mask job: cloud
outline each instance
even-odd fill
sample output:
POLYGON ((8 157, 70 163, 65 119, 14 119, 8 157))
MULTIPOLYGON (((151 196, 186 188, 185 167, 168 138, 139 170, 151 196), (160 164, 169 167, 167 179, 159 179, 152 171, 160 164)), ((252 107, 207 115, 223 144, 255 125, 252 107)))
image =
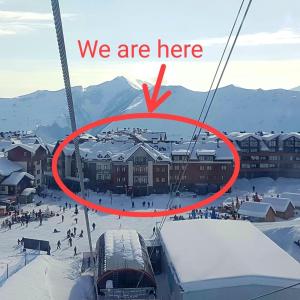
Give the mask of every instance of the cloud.
MULTIPOLYGON (((0 10, 0 36, 7 35, 12 35, 22 33, 26 33, 43 28, 48 28, 53 26, 53 17, 51 13, 43 13, 24 11, 10 11, 0 10)), ((62 18, 71 19, 76 15, 72 14, 62 14, 62 18)))
MULTIPOLYGON (((300 34, 288 28, 284 28, 275 32, 261 32, 250 34, 243 34, 239 36, 237 42, 237 46, 252 46, 269 45, 273 45, 300 44, 300 34)), ((215 38, 210 38, 201 40, 201 43, 206 46, 213 46, 222 45, 227 42, 228 37, 217 37, 215 38)), ((232 40, 233 42, 233 37, 232 40)))

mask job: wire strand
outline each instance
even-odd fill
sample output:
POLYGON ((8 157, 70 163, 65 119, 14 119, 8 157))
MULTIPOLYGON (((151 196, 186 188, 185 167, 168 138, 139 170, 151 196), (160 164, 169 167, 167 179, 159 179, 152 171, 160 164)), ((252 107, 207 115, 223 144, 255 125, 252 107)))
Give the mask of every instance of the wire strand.
MULTIPOLYGON (((224 49, 221 56, 220 60, 215 73, 207 95, 198 119, 199 122, 202 116, 202 115, 210 94, 220 68, 221 64, 230 41, 238 19, 239 19, 240 14, 244 5, 244 0, 242 0, 241 4, 238 11, 224 49)), ((230 58, 234 47, 235 47, 236 42, 242 27, 245 19, 248 13, 252 0, 249 0, 249 2, 239 27, 233 43, 219 79, 215 90, 212 99, 211 98, 203 123, 207 116, 210 109, 218 88, 230 58)), ((155 230, 155 237, 154 242, 159 238, 158 231, 161 231, 167 218, 168 217, 164 216, 160 224, 159 228, 155 230)), ((173 201, 172 198, 173 188, 171 188, 169 200, 167 203, 166 208, 168 210, 171 206, 173 201)), ((178 189, 181 183, 181 180, 185 173, 188 164, 187 160, 183 174, 181 174, 179 182, 176 190, 178 189)), ((194 132, 192 136, 189 144, 189 148, 192 143, 194 135, 197 129, 195 126, 194 132)), ((154 246, 149 255, 150 261, 154 251, 154 246)), ((137 288, 141 282, 143 278, 143 273, 140 279, 137 284, 137 288)), ((198 140, 200 133, 197 137, 192 152, 198 140)))

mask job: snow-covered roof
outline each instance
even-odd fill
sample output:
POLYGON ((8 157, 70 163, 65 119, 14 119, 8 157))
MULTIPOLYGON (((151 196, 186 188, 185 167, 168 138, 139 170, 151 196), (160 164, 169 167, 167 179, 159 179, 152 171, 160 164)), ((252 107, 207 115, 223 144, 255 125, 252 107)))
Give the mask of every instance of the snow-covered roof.
POLYGON ((13 172, 6 178, 1 182, 1 185, 16 185, 25 177, 29 178, 30 180, 34 180, 34 176, 26 172, 13 172))
POLYGON ((157 140, 155 141, 161 140, 165 140, 166 134, 166 132, 160 132, 154 131, 156 132, 150 131, 143 131, 145 132, 140 132, 135 136, 138 138, 142 141, 150 141, 157 140))
POLYGON ((262 138, 261 136, 257 135, 254 133, 240 133, 240 134, 233 137, 232 135, 232 139, 233 138, 237 141, 241 141, 247 138, 252 137, 258 140, 261 140, 262 138))
POLYGON ((134 230, 110 230, 104 233, 105 247, 105 270, 112 270, 119 269, 125 267, 133 269, 144 269, 145 265, 143 257, 143 253, 138 233, 134 230))
POLYGON ((268 134, 264 134, 262 137, 263 140, 268 141, 275 139, 281 135, 278 133, 266 133, 268 134))
POLYGON ((173 272, 179 284, 185 292, 235 286, 247 285, 284 286, 300 280, 300 272, 299 263, 273 242, 251 223, 246 221, 215 220, 207 219, 200 219, 175 222, 166 222, 161 232, 162 243, 173 272))
POLYGON ((10 145, 12 146, 7 147, 5 151, 7 152, 16 148, 19 147, 24 148, 22 149, 29 151, 27 152, 31 152, 34 155, 37 150, 41 147, 45 149, 46 151, 46 147, 44 145, 40 144, 24 144, 19 143, 15 144, 10 145))
POLYGON ((200 155, 208 156, 212 155, 215 156, 216 154, 216 150, 202 149, 197 149, 196 152, 197 155, 202 156, 200 155))
POLYGON ((186 149, 177 149, 172 151, 172 155, 185 155, 189 156, 190 154, 190 150, 186 149))
POLYGON ((296 207, 300 207, 300 193, 284 192, 279 196, 282 196, 283 198, 287 198, 291 200, 293 205, 296 207))
POLYGON ((21 196, 28 196, 34 193, 36 193, 36 189, 34 188, 26 188, 22 191, 21 196))
POLYGON ((289 133, 285 133, 281 134, 280 139, 283 140, 283 141, 292 137, 294 137, 298 139, 300 139, 300 133, 296 132, 293 132, 289 133))
POLYGON ((6 151, 7 152, 14 149, 18 147, 20 147, 34 154, 35 153, 35 149, 31 146, 33 145, 21 144, 13 144, 7 148, 6 151))
POLYGON ((238 211, 239 214, 251 217, 261 218, 265 218, 270 208, 272 209, 271 205, 269 203, 257 202, 250 201, 246 201, 242 203, 238 211))
MULTIPOLYGON (((134 146, 126 152, 124 153, 125 155, 124 160, 128 160, 138 149, 142 149, 143 150, 155 161, 164 161, 169 162, 170 160, 170 158, 164 154, 150 146, 149 144, 144 144, 140 143, 134 146)), ((117 158, 119 156, 118 154, 117 158)))
POLYGON ((264 203, 268 203, 271 204, 272 208, 277 212, 285 212, 290 204, 292 204, 293 205, 290 199, 286 198, 272 197, 264 197, 263 200, 264 203))
POLYGON ((22 166, 17 163, 11 161, 6 158, 2 157, 0 157, 0 175, 5 177, 10 175, 11 173, 22 170, 22 166))

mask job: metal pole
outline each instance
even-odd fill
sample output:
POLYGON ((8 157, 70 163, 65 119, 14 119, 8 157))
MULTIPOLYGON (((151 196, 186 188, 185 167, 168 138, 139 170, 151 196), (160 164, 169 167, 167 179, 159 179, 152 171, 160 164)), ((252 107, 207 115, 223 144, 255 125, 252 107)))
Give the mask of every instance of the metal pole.
MULTIPOLYGON (((68 108, 70 119, 72 132, 76 131, 77 128, 72 95, 68 66, 67 58, 64 39, 63 29, 62 24, 59 4, 58 0, 51 0, 52 9, 53 13, 56 32, 57 40, 58 45, 63 76, 67 100, 68 108)), ((81 194, 84 198, 85 194, 84 179, 80 154, 78 137, 74 139, 74 143, 76 162, 78 174, 80 185, 81 194)), ((84 212, 86 224, 89 245, 91 257, 94 263, 93 249, 92 245, 88 213, 87 207, 84 207, 84 212)), ((94 274, 95 272, 95 264, 94 266, 94 274)))

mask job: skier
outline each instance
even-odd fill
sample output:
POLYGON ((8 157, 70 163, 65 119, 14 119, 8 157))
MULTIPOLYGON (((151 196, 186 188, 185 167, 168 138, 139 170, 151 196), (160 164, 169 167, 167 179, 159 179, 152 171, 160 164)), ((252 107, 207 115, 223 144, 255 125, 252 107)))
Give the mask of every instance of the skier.
POLYGON ((76 236, 76 232, 77 228, 75 226, 74 228, 74 236, 76 236))
POLYGON ((60 249, 61 249, 61 244, 60 240, 58 240, 57 245, 57 250, 60 249))
POLYGON ((76 224, 78 223, 78 218, 76 218, 74 219, 76 224))
POLYGON ((92 224, 93 232, 95 230, 96 224, 94 223, 92 224))
POLYGON ((74 256, 78 255, 77 254, 77 249, 75 245, 74 250, 74 256))
POLYGON ((69 241, 69 246, 72 247, 72 238, 70 237, 68 241, 69 241))
POLYGON ((63 224, 64 221, 64 215, 61 216, 62 222, 63 224))
POLYGON ((99 205, 101 205, 102 199, 100 197, 98 201, 99 203, 99 205))
POLYGON ((82 238, 83 236, 83 230, 81 230, 79 237, 82 238))

